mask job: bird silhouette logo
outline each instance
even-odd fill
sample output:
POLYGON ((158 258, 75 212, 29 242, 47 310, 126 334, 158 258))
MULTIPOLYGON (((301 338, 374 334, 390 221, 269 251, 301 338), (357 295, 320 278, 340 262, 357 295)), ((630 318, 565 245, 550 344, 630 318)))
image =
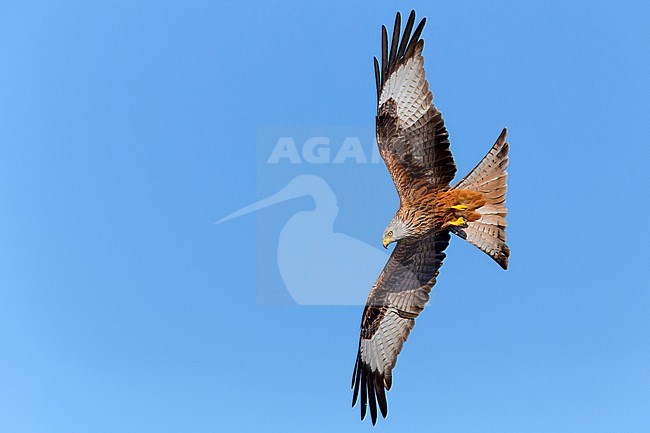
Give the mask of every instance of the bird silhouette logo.
POLYGON ((386 262, 388 255, 386 251, 347 234, 334 231, 334 224, 338 214, 337 197, 331 187, 322 177, 315 175, 299 175, 290 180, 280 191, 227 215, 216 223, 220 224, 303 196, 311 197, 314 202, 314 209, 297 212, 288 219, 280 231, 277 249, 277 264, 281 278, 288 292, 298 305, 363 305, 367 297, 367 289, 372 283, 386 262))

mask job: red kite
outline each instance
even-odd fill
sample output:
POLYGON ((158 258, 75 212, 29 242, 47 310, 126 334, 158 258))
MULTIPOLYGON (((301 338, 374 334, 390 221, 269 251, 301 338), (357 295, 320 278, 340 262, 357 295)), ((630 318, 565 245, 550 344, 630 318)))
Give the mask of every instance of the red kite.
POLYGON ((505 128, 488 153, 470 173, 454 185, 450 186, 456 172, 447 131, 440 112, 432 102, 433 97, 425 76, 422 53, 424 41, 420 38, 426 19, 422 19, 411 35, 416 14, 412 10, 400 40, 401 16, 397 13, 390 49, 386 28, 382 25, 382 54, 381 65, 374 59, 378 106, 376 121, 377 140, 381 156, 387 165, 400 199, 400 207, 383 233, 384 248, 396 241, 396 247, 370 292, 362 318, 358 353, 352 381, 354 407, 360 394, 361 419, 370 411, 372 423, 376 423, 378 406, 384 418, 387 414, 386 391, 392 386, 392 371, 402 347, 415 323, 415 319, 424 308, 443 262, 451 232, 474 245, 494 259, 503 269, 507 268, 510 251, 505 242, 506 215, 505 198, 507 187, 508 145, 505 128))

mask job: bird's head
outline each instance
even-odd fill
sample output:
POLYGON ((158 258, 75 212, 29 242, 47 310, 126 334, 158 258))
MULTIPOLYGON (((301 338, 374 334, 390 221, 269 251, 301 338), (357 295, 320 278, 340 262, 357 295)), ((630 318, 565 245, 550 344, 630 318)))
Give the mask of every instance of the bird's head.
POLYGON ((411 236, 411 231, 407 225, 403 220, 396 215, 391 221, 384 231, 382 238, 382 243, 385 249, 390 244, 399 240, 411 236))

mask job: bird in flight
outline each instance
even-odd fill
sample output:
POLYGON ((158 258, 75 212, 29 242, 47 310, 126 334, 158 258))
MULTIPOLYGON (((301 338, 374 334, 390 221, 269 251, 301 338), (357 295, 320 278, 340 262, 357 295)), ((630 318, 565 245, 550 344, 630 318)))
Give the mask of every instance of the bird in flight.
POLYGON ((371 290, 362 316, 360 338, 352 382, 353 396, 352 407, 360 400, 361 420, 369 409, 373 426, 377 419, 377 407, 385 419, 387 412, 386 392, 392 386, 392 372, 398 356, 418 316, 423 310, 435 283, 452 233, 474 245, 494 259, 503 269, 507 268, 510 251, 506 243, 506 215, 505 198, 507 187, 508 144, 506 140, 507 130, 503 130, 489 152, 469 174, 451 186, 456 170, 448 135, 440 112, 433 103, 433 97, 426 79, 422 54, 424 41, 420 38, 426 19, 422 19, 413 31, 416 13, 412 10, 400 38, 401 16, 397 12, 390 47, 386 27, 382 26, 381 65, 375 57, 374 62, 378 107, 376 118, 377 144, 396 187, 400 202, 399 208, 383 233, 382 245, 396 244, 391 256, 371 290))

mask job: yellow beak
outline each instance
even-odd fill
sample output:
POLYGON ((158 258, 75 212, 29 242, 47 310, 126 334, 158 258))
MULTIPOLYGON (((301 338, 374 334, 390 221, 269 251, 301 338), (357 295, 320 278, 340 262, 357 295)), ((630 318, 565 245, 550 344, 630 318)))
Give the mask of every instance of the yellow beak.
POLYGON ((382 241, 383 246, 386 250, 388 246, 392 241, 390 238, 383 238, 382 241))

